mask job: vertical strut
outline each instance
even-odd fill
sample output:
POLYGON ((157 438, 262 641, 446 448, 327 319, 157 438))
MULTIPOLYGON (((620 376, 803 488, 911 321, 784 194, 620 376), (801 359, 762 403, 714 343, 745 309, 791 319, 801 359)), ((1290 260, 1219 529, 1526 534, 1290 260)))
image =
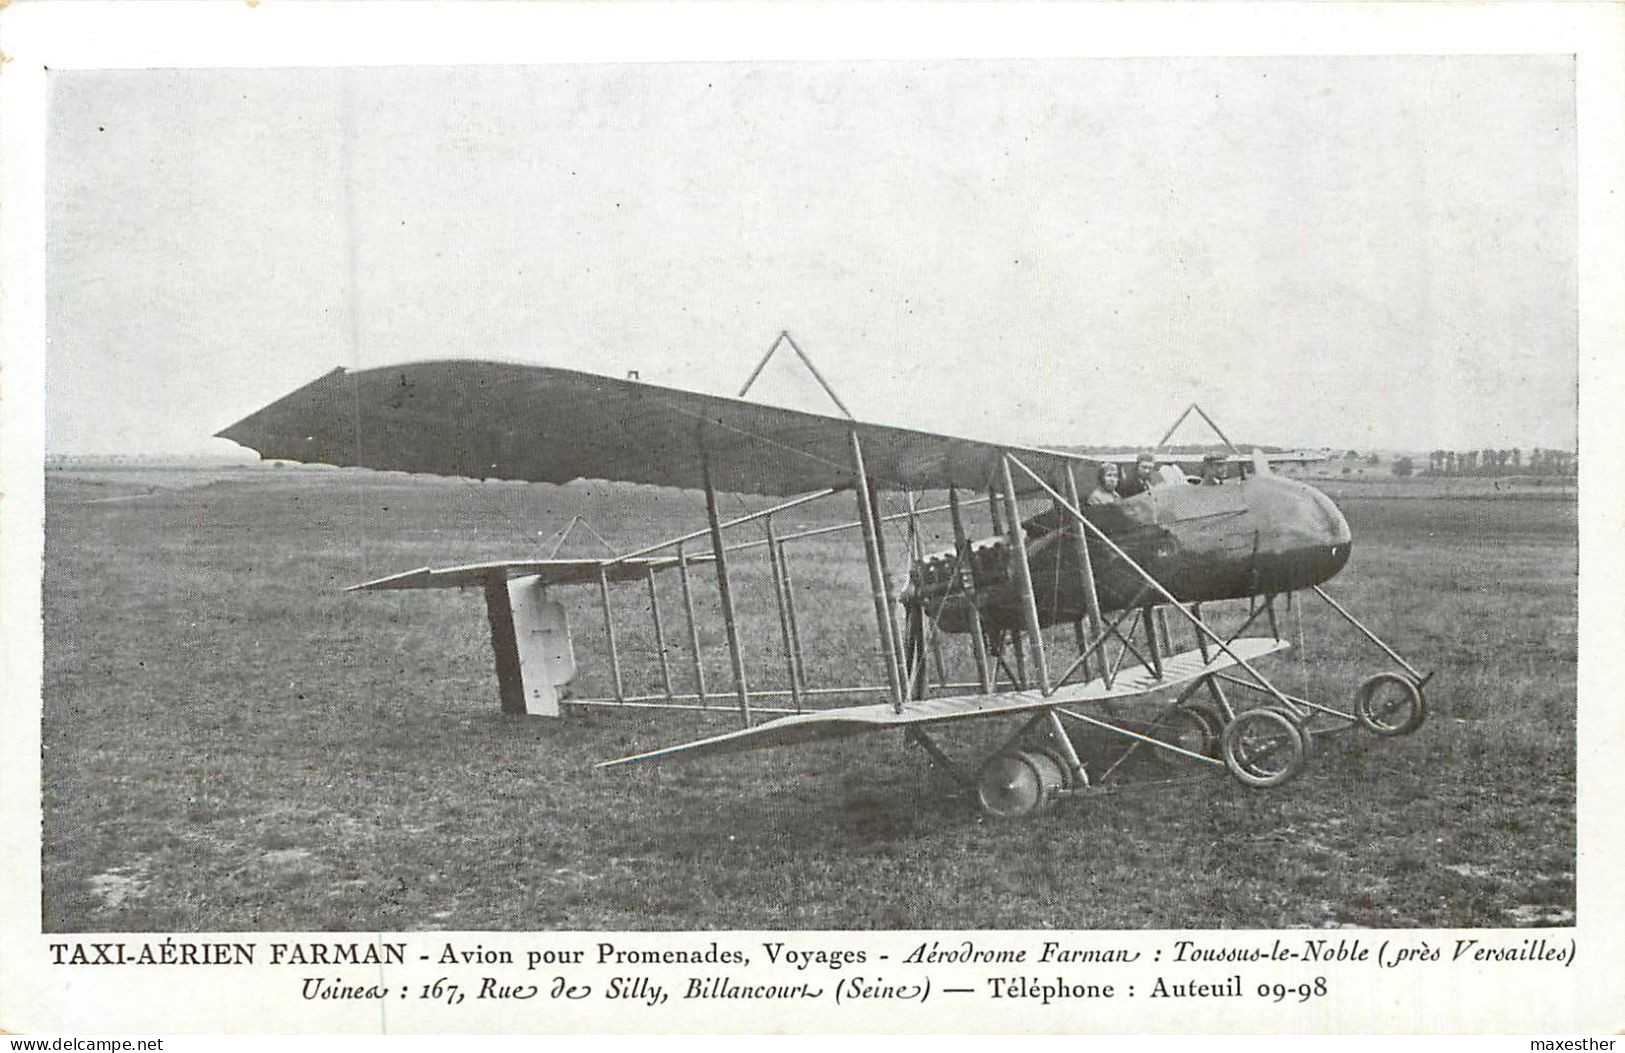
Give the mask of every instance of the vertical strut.
POLYGON ((668 656, 666 639, 659 607, 656 579, 656 571, 651 564, 646 575, 652 621, 660 667, 664 695, 670 701, 674 693, 668 656))
MULTIPOLYGON (((1074 554, 1077 561, 1089 625, 1089 637, 1096 638, 1100 637, 1103 620, 1100 609, 1096 584, 1085 532, 1080 524, 1070 524, 1074 534, 1074 554)), ((1066 469, 1067 496, 1072 505, 1080 510, 1084 507, 1078 496, 1078 489, 1073 468, 1069 464, 1066 469)), ((1083 667, 1085 678, 1089 678, 1089 664, 1086 657, 1083 667)), ((1080 639, 1079 650, 1084 650, 1080 639)))
POLYGON ((785 550, 785 543, 781 541, 777 544, 779 565, 784 579, 784 594, 794 658, 794 673, 801 690, 805 693, 807 686, 803 653, 797 618, 794 588, 794 581, 785 550))
MULTIPOLYGON (((916 614, 920 639, 917 658, 920 669, 910 670, 911 694, 916 698, 924 698, 928 694, 929 676, 924 672, 927 659, 926 634, 931 633, 931 642, 935 644, 934 622, 927 626, 922 607, 917 604, 908 613, 908 632, 911 636, 915 632, 916 614)), ((908 532, 910 566, 918 570, 924 558, 924 551, 918 518, 916 501, 913 490, 906 490, 904 493, 908 532)), ((937 649, 937 669, 939 682, 946 682, 942 672, 940 649, 937 649)))
POLYGON ((1157 679, 1161 679, 1163 675, 1162 654, 1159 644, 1157 628, 1155 623, 1153 606, 1149 604, 1142 608, 1139 614, 1140 622, 1144 626, 1151 671, 1157 679))
POLYGON ((893 642, 893 653, 898 656, 900 676, 903 662, 904 647, 897 616, 897 604, 888 560, 885 535, 885 520, 883 516, 877 489, 871 481, 867 491, 875 533, 875 546, 886 605, 887 619, 893 642))
POLYGON ((992 672, 986 650, 986 641, 980 614, 973 550, 964 528, 957 489, 949 488, 949 505, 956 550, 955 573, 961 583, 968 579, 969 583, 966 589, 970 608, 972 646, 979 680, 983 693, 992 693, 994 688, 992 672))
POLYGON ((613 680, 614 696, 617 702, 624 702, 625 697, 615 629, 610 604, 607 571, 604 566, 600 564, 599 571, 600 592, 605 630, 613 680))
POLYGON ((767 546, 784 649, 789 690, 795 710, 800 713, 802 706, 801 690, 797 678, 796 657, 785 597, 785 582, 781 563, 782 551, 777 541, 771 516, 766 516, 764 522, 768 542, 767 546))
POLYGON ((749 726, 751 718, 748 690, 729 576, 726 551, 717 504, 716 491, 711 478, 708 455, 702 462, 707 514, 727 639, 740 715, 745 725, 749 726))
POLYGON ((904 697, 896 634, 888 601, 888 587, 884 579, 884 568, 880 551, 869 480, 863 459, 861 441, 854 429, 849 435, 856 481, 855 490, 883 659, 895 709, 900 713, 904 697))
POLYGON ((677 550, 681 590, 685 609, 692 656, 695 691, 699 704, 703 709, 707 704, 706 688, 702 654, 692 594, 687 555, 682 544, 678 544, 677 550))
POLYGON ((923 608, 916 603, 907 609, 907 634, 906 638, 908 690, 911 698, 918 700, 928 697, 929 681, 926 661, 925 622, 923 608))
POLYGON ((1047 696, 1051 691, 1049 673, 1032 580, 1024 532, 1009 463, 1009 455, 1001 455, 1000 463, 1009 533, 1014 558, 1017 581, 1021 590, 1027 633, 1030 641, 1039 688, 1047 696))
MULTIPOLYGON (((1215 676, 1210 675, 1202 678, 1201 682, 1205 685, 1212 700, 1225 721, 1233 719, 1235 712, 1224 693, 1222 685, 1215 676)), ((1211 661, 1210 643, 1199 631, 1195 636, 1204 662, 1211 661)), ((1191 604, 1191 613, 1199 622, 1202 618, 1200 602, 1191 604)), ((1251 624, 1251 618, 1231 637, 1234 639, 1251 624)))
POLYGON ((1051 736, 1067 763, 1075 786, 1083 787, 1089 785, 1089 779, 1082 762, 1070 737, 1053 709, 1046 710, 1051 736))

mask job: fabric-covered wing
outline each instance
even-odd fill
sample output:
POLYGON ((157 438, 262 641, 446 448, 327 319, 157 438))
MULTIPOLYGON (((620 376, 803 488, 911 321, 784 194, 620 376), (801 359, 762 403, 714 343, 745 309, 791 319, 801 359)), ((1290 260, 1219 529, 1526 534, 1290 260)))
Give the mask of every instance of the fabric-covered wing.
POLYGON ((561 483, 583 478, 695 488, 703 487, 706 462, 717 490, 782 496, 851 485, 855 476, 849 435, 858 433, 871 482, 883 489, 985 488, 1003 450, 1017 454, 1036 471, 1055 479, 1066 464, 1093 464, 1085 455, 991 444, 944 435, 877 425, 555 368, 453 359, 349 372, 338 368, 217 433, 256 451, 264 458, 467 477, 561 483))
MULTIPOLYGON (((658 571, 677 566, 676 558, 638 558, 615 561, 599 559, 571 559, 558 559, 485 562, 440 569, 422 568, 350 586, 345 591, 367 591, 480 587, 493 571, 504 572, 507 577, 540 576, 546 585, 594 584, 600 581, 600 568, 610 583, 641 580, 651 568, 658 571)), ((712 556, 688 556, 690 565, 712 562, 712 556)))
MULTIPOLYGON (((1223 455, 1222 459, 1228 464, 1239 465, 1255 465, 1260 455, 1270 464, 1287 463, 1304 465, 1329 460, 1329 455, 1322 451, 1296 450, 1264 453, 1231 453, 1223 455)), ((1173 452, 1158 450, 1153 452, 1159 463, 1170 464, 1198 464, 1205 458, 1201 451, 1173 452)), ((1086 455, 1100 462, 1133 463, 1139 455, 1139 450, 1093 451, 1086 455)))
MULTIPOLYGON (((874 731, 1036 710, 1061 705, 1079 705, 1131 698, 1178 686, 1236 665, 1231 657, 1218 652, 1208 661, 1195 649, 1166 659, 1161 679, 1144 666, 1124 669, 1108 687, 1102 679, 1061 687, 1047 697, 1038 691, 1019 691, 988 695, 964 695, 905 702, 900 713, 889 702, 796 714, 725 734, 599 763, 599 768, 659 760, 681 759, 843 738, 874 731)), ((1289 642, 1266 638, 1241 638, 1228 645, 1239 657, 1248 662, 1290 647, 1289 642)))

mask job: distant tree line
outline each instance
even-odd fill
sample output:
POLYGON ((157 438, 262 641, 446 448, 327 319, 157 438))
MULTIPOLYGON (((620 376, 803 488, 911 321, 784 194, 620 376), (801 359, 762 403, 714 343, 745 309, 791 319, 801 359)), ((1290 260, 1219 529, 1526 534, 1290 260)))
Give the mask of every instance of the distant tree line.
POLYGON ((1577 474, 1578 459, 1576 454, 1565 450, 1544 449, 1537 447, 1525 454, 1521 448, 1456 451, 1439 449, 1429 453, 1429 471, 1434 474, 1456 476, 1537 475, 1550 476, 1572 476, 1577 474))

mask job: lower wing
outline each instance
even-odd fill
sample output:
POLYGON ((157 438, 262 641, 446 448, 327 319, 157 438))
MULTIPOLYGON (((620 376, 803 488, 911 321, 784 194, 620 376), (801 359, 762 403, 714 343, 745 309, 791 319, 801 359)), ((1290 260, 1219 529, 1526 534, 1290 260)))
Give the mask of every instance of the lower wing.
MULTIPOLYGON (((675 758, 689 758, 842 738, 874 731, 1037 710, 1064 705, 1075 705, 1127 699, 1178 686, 1237 665, 1236 660, 1221 652, 1206 660, 1197 649, 1166 658, 1160 678, 1148 667, 1132 667, 1121 672, 1109 686, 1099 679, 1059 688, 1048 695, 1029 690, 992 694, 961 695, 905 702, 901 711, 887 703, 796 714, 732 732, 600 763, 599 768, 675 758)), ((1249 663, 1266 655, 1287 649, 1289 642, 1266 638, 1243 638, 1227 645, 1236 656, 1249 663)))

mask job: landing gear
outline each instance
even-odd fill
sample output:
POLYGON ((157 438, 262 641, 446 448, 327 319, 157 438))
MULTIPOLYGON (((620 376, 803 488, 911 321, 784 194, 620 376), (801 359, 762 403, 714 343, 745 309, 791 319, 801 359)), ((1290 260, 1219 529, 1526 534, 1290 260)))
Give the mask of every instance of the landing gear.
MULTIPOLYGON (((1158 741, 1185 751, 1207 757, 1215 756, 1219 743, 1223 721, 1217 710, 1202 703, 1189 703, 1171 707, 1158 718, 1149 734, 1158 741)), ((1168 769, 1181 770, 1188 769, 1194 762, 1183 754, 1160 748, 1152 748, 1152 753, 1159 763, 1168 769)))
MULTIPOLYGON (((1387 738, 1415 732, 1427 718, 1423 691, 1429 681, 1322 590, 1316 589, 1333 610, 1404 670, 1373 675, 1360 684, 1347 710, 1279 690, 1252 667, 1251 661, 1285 647, 1274 617, 1274 595, 1248 613, 1246 620, 1221 641, 1202 621, 1195 607, 1189 612, 1197 622, 1196 648, 1172 655, 1153 616, 1140 611, 1135 626, 1144 626, 1150 654, 1141 654, 1133 626, 1123 633, 1114 622, 1086 647, 1080 642, 1078 660, 1057 678, 1056 689, 1070 692, 1015 729, 981 764, 960 770, 933 748, 932 759, 950 770, 990 817, 1012 819, 1038 816, 1066 797, 1113 793, 1134 785, 1147 790, 1193 783, 1205 767, 1225 770, 1246 788, 1273 788, 1301 775, 1333 734, 1358 725, 1387 738), (1162 683, 1183 693, 1164 700, 1148 719, 1119 711, 1113 703, 1151 697, 1162 683), (1096 679, 1071 683, 1071 677, 1092 654, 1098 656, 1096 679), (1267 615, 1274 637, 1247 637, 1246 629, 1267 615), (1070 727, 1106 733, 1075 739, 1060 723, 1064 717, 1070 727), (1114 658, 1099 649, 1109 637, 1123 644, 1114 658), (1227 688, 1251 693, 1249 700, 1227 698, 1227 688), (1112 738, 1130 740, 1120 751, 1110 750, 1112 738), (1131 652, 1141 664, 1123 666, 1131 652), (1227 670, 1238 665, 1248 676, 1227 670), (1144 764, 1129 763, 1137 753, 1144 764)), ((1022 683, 1018 632, 989 637, 995 662, 1001 652, 1017 660, 1011 683, 1022 683)))
POLYGON ((1008 819, 1029 817, 1047 809, 1062 795, 1069 779, 1065 766, 1047 751, 1035 749, 1005 751, 989 759, 975 776, 976 797, 984 812, 994 817, 1008 819))
POLYGON ((1375 734, 1387 737, 1405 735, 1416 731, 1426 719, 1426 704, 1421 689, 1415 681, 1402 674, 1384 671, 1363 681, 1355 692, 1355 714, 1361 725, 1375 734))
POLYGON ((1308 747, 1297 721, 1279 709, 1262 707, 1241 712, 1224 728, 1221 745, 1223 759, 1231 774, 1249 787, 1266 788, 1281 785, 1300 773, 1308 762, 1308 747))

